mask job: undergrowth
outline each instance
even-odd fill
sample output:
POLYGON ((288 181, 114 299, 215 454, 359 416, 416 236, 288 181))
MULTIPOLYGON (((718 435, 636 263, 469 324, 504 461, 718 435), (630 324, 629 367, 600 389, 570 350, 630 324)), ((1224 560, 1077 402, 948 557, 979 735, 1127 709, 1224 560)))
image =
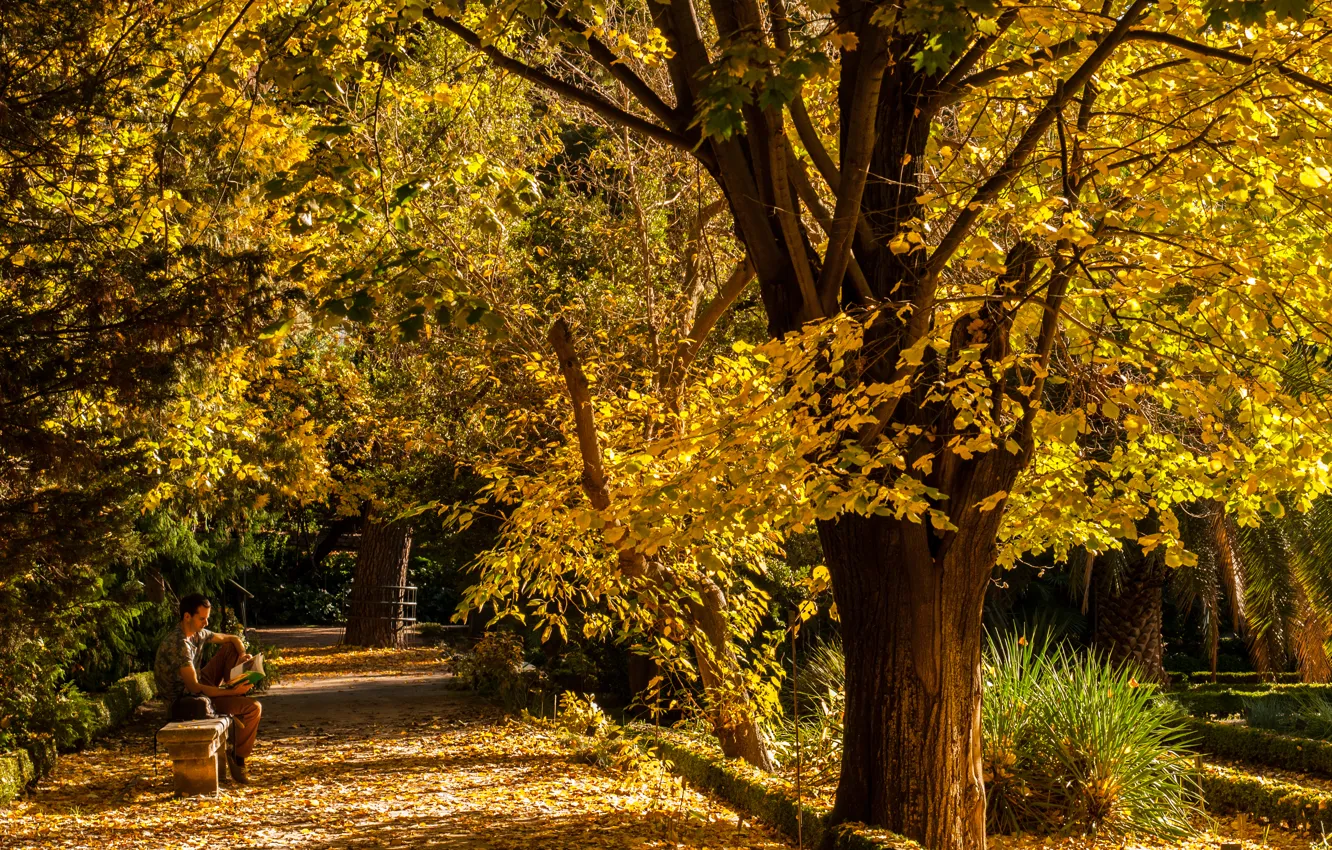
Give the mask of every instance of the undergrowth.
MULTIPOLYGON (((1064 647, 1015 636, 991 639, 984 653, 983 758, 987 797, 987 826, 992 832, 1089 833, 1177 838, 1193 832, 1190 820, 1202 802, 1187 717, 1177 706, 1138 684, 1131 671, 1064 647)), ((840 644, 821 644, 803 658, 798 683, 799 715, 773 725, 771 734, 778 759, 786 773, 795 765, 797 731, 803 779, 826 794, 837 779, 842 739, 845 676, 840 644)))

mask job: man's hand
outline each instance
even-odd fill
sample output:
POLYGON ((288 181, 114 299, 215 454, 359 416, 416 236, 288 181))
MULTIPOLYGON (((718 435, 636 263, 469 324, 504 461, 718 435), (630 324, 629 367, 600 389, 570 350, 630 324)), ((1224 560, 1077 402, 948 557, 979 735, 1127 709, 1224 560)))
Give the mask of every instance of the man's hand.
POLYGON ((245 682, 225 691, 225 695, 244 695, 253 689, 254 685, 249 682, 245 682))
POLYGON ((239 657, 239 663, 245 663, 254 656, 246 652, 246 648, 241 637, 236 635, 228 635, 229 640, 235 644, 239 657))

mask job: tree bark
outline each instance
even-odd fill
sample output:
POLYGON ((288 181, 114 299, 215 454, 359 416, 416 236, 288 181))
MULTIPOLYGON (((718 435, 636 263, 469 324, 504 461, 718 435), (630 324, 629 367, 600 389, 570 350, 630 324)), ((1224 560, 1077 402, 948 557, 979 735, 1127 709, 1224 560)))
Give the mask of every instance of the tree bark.
POLYGON ((347 626, 343 642, 348 645, 372 647, 398 647, 405 632, 402 626, 401 587, 406 584, 412 537, 412 527, 403 521, 386 523, 371 519, 366 522, 360 542, 350 597, 347 626))
POLYGON ((992 536, 957 541, 939 557, 931 552, 928 528, 888 518, 848 515, 819 526, 845 640, 846 698, 842 765, 832 822, 857 821, 881 825, 937 850, 972 850, 985 847, 985 801, 981 762, 981 608, 996 553, 992 536))

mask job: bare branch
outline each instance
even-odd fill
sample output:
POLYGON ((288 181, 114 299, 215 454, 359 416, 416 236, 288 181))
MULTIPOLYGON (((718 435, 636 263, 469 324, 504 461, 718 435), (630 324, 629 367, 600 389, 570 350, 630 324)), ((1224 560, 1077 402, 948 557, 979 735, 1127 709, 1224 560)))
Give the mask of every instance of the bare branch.
POLYGON ((1072 38, 1051 46, 1037 50, 1030 54, 975 73, 961 80, 950 90, 943 92, 936 106, 946 106, 958 102, 969 90, 983 86, 1000 79, 1032 72, 1038 69, 1040 64, 1054 61, 1077 52, 1085 42, 1086 38, 1072 38))
MULTIPOLYGON (((1210 58, 1223 60, 1245 66, 1251 66, 1256 62, 1252 57, 1226 49, 1214 47, 1196 42, 1171 34, 1147 30, 1131 30, 1128 35, 1128 40, 1153 42, 1169 45, 1185 51, 1210 58)), ((1327 95, 1332 95, 1332 84, 1320 81, 1294 69, 1289 68, 1279 61, 1272 64, 1281 75, 1308 88, 1327 95)))
POLYGON ((670 366, 664 385, 673 407, 678 404, 678 392, 700 348, 719 320, 731 307, 755 275, 754 265, 745 257, 736 267, 716 295, 704 308, 696 319, 687 336, 680 340, 670 366))

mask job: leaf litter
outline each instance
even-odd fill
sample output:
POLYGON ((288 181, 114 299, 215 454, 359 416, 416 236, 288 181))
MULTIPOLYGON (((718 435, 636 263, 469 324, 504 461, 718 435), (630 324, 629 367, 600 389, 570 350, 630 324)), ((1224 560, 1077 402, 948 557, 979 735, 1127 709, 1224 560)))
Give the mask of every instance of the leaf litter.
MULTIPOLYGON (((548 727, 518 722, 465 693, 393 692, 391 710, 356 700, 320 705, 329 710, 315 718, 269 711, 250 765, 252 786, 224 785, 216 798, 173 799, 170 762, 163 751, 154 757, 152 735, 165 721, 161 705, 141 706, 134 722, 87 751, 62 756, 55 770, 30 797, 0 811, 0 848, 392 848, 456 848, 460 850, 516 850, 520 848, 615 848, 727 850, 793 847, 729 806, 692 789, 657 766, 625 774, 584 763, 567 737, 548 727)), ((369 683, 445 672, 448 653, 432 648, 385 650, 322 646, 283 649, 283 685, 268 705, 278 704, 291 684, 351 676, 369 683)), ((1231 841, 1245 848, 1307 848, 1321 836, 1278 828, 1242 817, 1221 819, 1184 842, 1025 836, 991 836, 990 850, 1211 850, 1231 841)))
MULTIPOLYGON (((366 703, 349 702, 343 716, 312 722, 280 708, 291 685, 281 685, 269 699, 257 749, 249 760, 251 786, 225 785, 215 798, 173 799, 170 762, 163 751, 154 758, 152 735, 165 721, 160 705, 142 707, 133 723, 91 749, 62 757, 52 775, 29 797, 0 812, 0 847, 9 848, 486 848, 617 848, 726 850, 791 846, 729 807, 686 786, 659 768, 622 773, 578 761, 572 746, 554 730, 509 719, 498 710, 463 693, 395 688, 391 712, 366 711, 366 703)), ((389 653, 324 649, 287 649, 285 660, 292 677, 358 675, 369 657, 389 662, 389 653), (351 662, 342 669, 331 661, 337 657, 351 662)), ((387 665, 402 673, 421 673, 427 653, 409 650, 387 665)), ((390 683, 367 676, 365 687, 390 683)))

